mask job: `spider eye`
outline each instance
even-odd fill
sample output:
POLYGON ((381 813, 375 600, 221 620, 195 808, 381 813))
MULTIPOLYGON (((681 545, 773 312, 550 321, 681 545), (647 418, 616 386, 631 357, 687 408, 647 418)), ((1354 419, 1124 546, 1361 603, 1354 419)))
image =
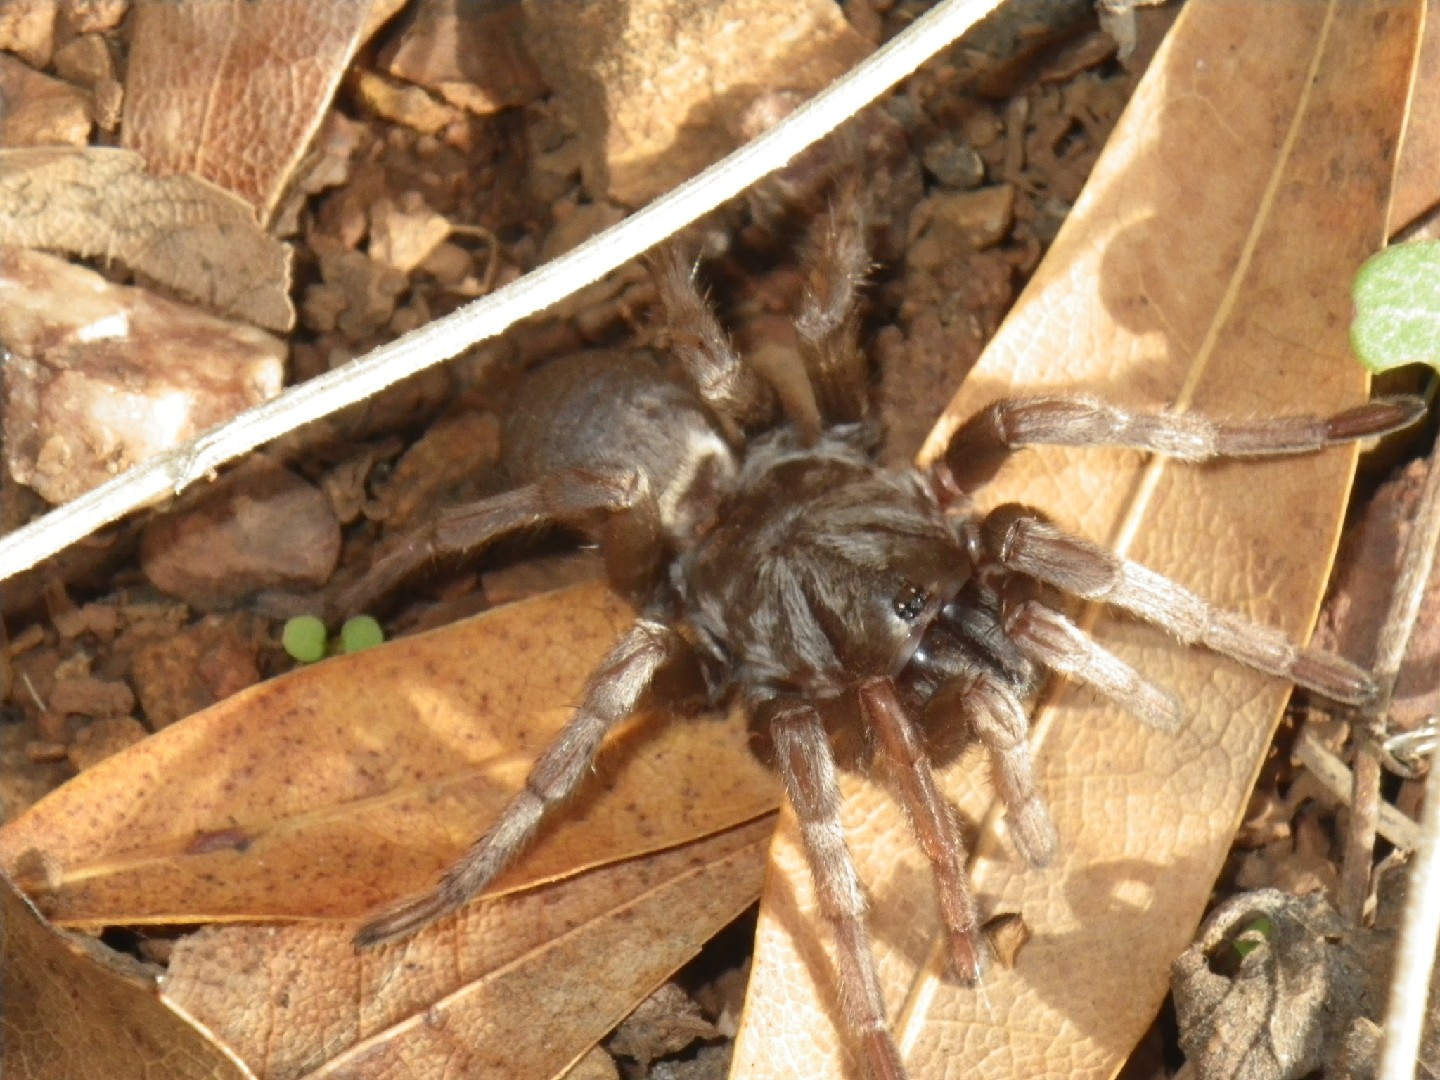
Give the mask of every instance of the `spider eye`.
POLYGON ((893 610, 898 617, 906 622, 913 622, 923 614, 930 600, 930 592, 916 583, 907 581, 900 588, 893 601, 893 610))

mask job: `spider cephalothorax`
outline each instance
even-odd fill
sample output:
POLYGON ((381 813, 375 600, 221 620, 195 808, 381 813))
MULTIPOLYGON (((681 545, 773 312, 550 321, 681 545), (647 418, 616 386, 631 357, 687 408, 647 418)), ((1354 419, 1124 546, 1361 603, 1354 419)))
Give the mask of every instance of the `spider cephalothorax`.
POLYGON ((1005 454, 1028 444, 1121 445, 1190 459, 1308 452, 1409 424, 1422 410, 1414 399, 1381 400, 1331 417, 1286 417, 1225 424, 1186 414, 1131 412, 1085 397, 1000 400, 964 424, 931 470, 890 470, 877 465, 866 361, 856 342, 855 297, 867 260, 857 188, 844 184, 815 230, 807 253, 808 284, 791 354, 766 357, 766 380, 741 361, 693 282, 693 268, 673 249, 656 260, 656 278, 681 376, 673 379, 643 353, 588 352, 547 364, 523 387, 502 438, 513 490, 450 512, 382 557, 340 604, 359 606, 436 553, 474 549, 500 535, 549 521, 579 526, 599 538, 610 579, 641 613, 594 673, 575 716, 535 764, 521 792, 434 891, 372 921, 356 937, 365 946, 404 936, 461 906, 522 852, 546 815, 582 782, 607 732, 666 687, 699 686, 714 705, 737 696, 747 709, 757 748, 776 766, 799 820, 821 907, 836 936, 838 1007, 872 1077, 902 1077, 904 1068, 888 1029, 866 928, 865 899, 839 828, 838 766, 873 765, 902 803, 932 868, 956 977, 976 980, 986 963, 956 815, 937 790, 931 764, 976 741, 988 751, 1015 844, 1033 865, 1048 861, 1057 839, 1030 769, 1027 704, 1047 672, 1062 672, 1121 702, 1141 720, 1166 729, 1180 723, 1178 704, 1080 631, 1051 602, 1059 592, 1111 604, 1196 643, 1344 702, 1359 702, 1373 690, 1366 674, 1338 657, 1298 647, 1281 634, 1214 609, 1194 593, 1014 505, 980 516, 965 511, 967 488, 988 478, 1005 454))

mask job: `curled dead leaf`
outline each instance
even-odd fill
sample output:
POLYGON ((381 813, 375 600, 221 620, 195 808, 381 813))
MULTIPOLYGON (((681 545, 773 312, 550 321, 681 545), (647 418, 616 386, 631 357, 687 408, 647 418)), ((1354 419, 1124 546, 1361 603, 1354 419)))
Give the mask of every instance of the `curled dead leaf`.
MULTIPOLYGON (((1323 1071, 1329 1077, 1351 1075, 1345 1068, 1335 1071, 1357 1022, 1382 1016, 1393 936, 1351 927, 1319 892, 1298 898, 1267 889, 1232 897, 1209 915, 1194 942, 1174 963, 1175 999, 1180 1045, 1200 1080, 1294 1080, 1323 1071)), ((1376 1063, 1372 1058, 1356 1075, 1373 1075, 1376 1063)))

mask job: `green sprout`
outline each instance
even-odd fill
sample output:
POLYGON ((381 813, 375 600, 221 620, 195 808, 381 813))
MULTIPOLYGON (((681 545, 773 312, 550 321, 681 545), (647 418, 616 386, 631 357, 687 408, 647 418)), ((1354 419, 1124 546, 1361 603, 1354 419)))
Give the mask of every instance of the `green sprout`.
POLYGON ((282 632, 282 646, 291 657, 302 663, 313 663, 325 657, 327 637, 324 623, 318 617, 306 615, 292 618, 287 621, 282 632))
POLYGON ((1374 373, 1417 361, 1440 369, 1440 241, 1397 244, 1380 252, 1366 262, 1355 278, 1352 293, 1356 313, 1351 327, 1351 345, 1362 363, 1374 373))
POLYGON ((1261 946, 1273 936, 1275 928, 1270 918, 1260 914, 1249 922, 1231 942, 1233 948, 1238 955, 1242 959, 1261 946))
POLYGON ((362 615, 351 618, 344 623, 340 632, 341 649, 345 654, 353 653, 382 643, 384 639, 383 631, 376 619, 367 615, 362 615))

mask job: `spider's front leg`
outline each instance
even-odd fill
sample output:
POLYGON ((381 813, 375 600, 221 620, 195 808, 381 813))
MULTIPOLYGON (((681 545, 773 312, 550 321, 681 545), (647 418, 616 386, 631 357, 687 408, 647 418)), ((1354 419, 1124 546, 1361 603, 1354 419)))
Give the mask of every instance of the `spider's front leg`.
POLYGON ((1005 568, 1052 585, 1071 595, 1112 605, 1165 629, 1186 645, 1200 645, 1262 672, 1276 675, 1342 703, 1361 704, 1375 693, 1374 682, 1365 671, 1341 657, 1295 644, 1287 634, 1218 608, 1181 585, 1090 540, 1064 532, 1026 508, 1008 504, 988 515, 982 530, 989 553, 1005 568))
MULTIPOLYGON (((1425 412, 1424 402, 1414 397, 1384 398, 1330 415, 1295 415, 1222 422, 1194 414, 1128 410, 1086 397, 1056 396, 996 401, 961 425, 931 470, 933 486, 944 502, 954 501, 993 476, 1007 455, 1026 445, 1117 446, 1164 454, 1190 462, 1229 458, 1302 454, 1398 430, 1416 422, 1425 412)), ((992 512, 980 530, 986 550, 1001 566, 1080 597, 1111 604, 1168 630, 1185 643, 1201 645, 1342 702, 1359 703, 1375 692, 1372 680, 1358 667, 1330 654, 1297 646, 1284 634, 1216 608, 1193 592, 1088 540, 1062 532, 1032 511, 1011 505, 992 512)), ((1076 673, 1109 694, 1131 701, 1135 695, 1122 692, 1127 669, 1115 668, 1107 675, 1104 653, 1048 609, 1032 609, 1033 643, 1043 664, 1076 673)), ((1156 701, 1141 710, 1163 725, 1163 711, 1156 701)), ((1136 692, 1147 684, 1131 681, 1136 692)))
MULTIPOLYGON (((938 900, 951 951, 951 969, 966 983, 978 982, 989 959, 981 937, 976 907, 968 885, 965 847, 954 811, 938 789, 919 731, 903 709, 890 678, 872 678, 861 684, 859 698, 870 724, 878 736, 881 753, 890 766, 891 779, 922 850, 930 862, 935 877, 938 900)), ((1023 757, 1028 766, 1028 752, 1023 757)))
POLYGON ((364 948, 403 938, 461 907, 485 887, 528 846, 546 814, 572 794, 589 770, 606 735, 618 724, 636 712, 661 673, 674 664, 693 658, 688 644, 677 632, 661 623, 641 617, 614 646, 591 677, 576 714, 534 764, 522 788, 478 842, 446 874, 435 890, 409 901, 365 924, 354 937, 357 948, 364 948))
POLYGON ((848 1029, 860 1040, 870 1080, 904 1080, 906 1072, 886 1019, 885 1008, 866 921, 867 905, 863 889, 845 841, 839 815, 841 799, 835 759, 821 719, 813 707, 799 702, 773 701, 757 709, 757 717, 772 731, 778 770, 797 818, 821 913, 835 934, 839 1004, 848 1029))

